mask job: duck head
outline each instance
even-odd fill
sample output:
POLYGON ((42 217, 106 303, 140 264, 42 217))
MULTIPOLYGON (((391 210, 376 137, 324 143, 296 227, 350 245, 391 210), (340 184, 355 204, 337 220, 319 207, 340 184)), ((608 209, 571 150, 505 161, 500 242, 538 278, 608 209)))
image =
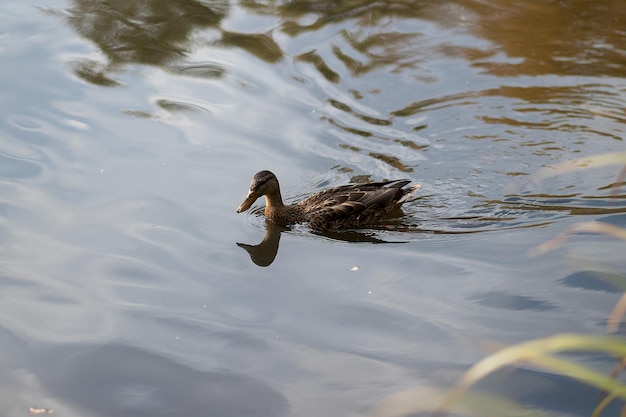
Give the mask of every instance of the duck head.
POLYGON ((237 209, 237 214, 248 210, 255 201, 262 196, 270 196, 272 201, 276 199, 276 196, 280 202, 280 194, 278 181, 275 175, 271 171, 264 170, 255 174, 252 180, 249 191, 244 201, 239 206, 237 209))

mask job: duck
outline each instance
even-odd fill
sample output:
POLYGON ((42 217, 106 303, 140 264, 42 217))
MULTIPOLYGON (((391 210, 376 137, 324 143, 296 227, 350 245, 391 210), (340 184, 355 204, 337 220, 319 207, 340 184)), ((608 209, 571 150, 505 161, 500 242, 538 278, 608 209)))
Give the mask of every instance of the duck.
POLYGON ((249 209, 256 200, 263 196, 266 202, 264 213, 267 221, 280 226, 288 226, 301 223, 307 223, 312 229, 322 231, 338 231, 346 229, 353 229, 378 223, 386 216, 398 209, 420 188, 421 184, 409 185, 412 181, 408 179, 345 185, 324 190, 311 195, 294 204, 284 204, 282 198, 278 178, 270 171, 264 170, 255 174, 251 182, 247 195, 236 211, 242 213, 249 209))

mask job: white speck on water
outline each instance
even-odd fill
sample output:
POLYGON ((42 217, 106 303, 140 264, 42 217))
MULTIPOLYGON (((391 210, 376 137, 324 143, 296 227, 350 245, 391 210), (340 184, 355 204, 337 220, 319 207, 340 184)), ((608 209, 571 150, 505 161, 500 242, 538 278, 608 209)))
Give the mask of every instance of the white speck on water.
POLYGON ((350 271, 355 271, 353 272, 359 271, 360 267, 358 266, 352 266, 354 267, 350 268, 350 271))

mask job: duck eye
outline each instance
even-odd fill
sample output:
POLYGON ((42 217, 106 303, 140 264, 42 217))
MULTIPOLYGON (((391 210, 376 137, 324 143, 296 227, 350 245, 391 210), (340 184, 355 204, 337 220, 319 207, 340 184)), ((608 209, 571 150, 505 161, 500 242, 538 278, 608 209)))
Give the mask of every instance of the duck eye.
POLYGON ((263 178, 258 181, 254 182, 251 187, 252 190, 256 191, 260 189, 264 184, 268 182, 269 178, 263 178))

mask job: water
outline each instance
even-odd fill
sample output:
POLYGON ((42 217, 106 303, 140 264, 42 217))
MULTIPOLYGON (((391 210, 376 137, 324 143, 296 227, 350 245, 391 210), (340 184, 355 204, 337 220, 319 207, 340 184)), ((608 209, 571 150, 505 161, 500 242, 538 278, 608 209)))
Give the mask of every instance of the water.
MULTIPOLYGON (((539 168, 569 159, 624 150, 626 10, 621 1, 548 3, 536 1, 415 2, 274 2, 39 1, 34 4, 6 0, 0 7, 0 211, 1 267, 0 350, 3 354, 0 405, 4 415, 24 415, 31 406, 70 416, 175 415, 225 415, 276 416, 366 415, 388 396, 418 387, 448 387, 468 366, 485 355, 484 342, 515 343, 564 331, 601 334, 620 292, 596 271, 609 267, 623 272, 623 244, 603 235, 575 235, 555 251, 532 259, 526 253, 577 222, 595 220, 626 226, 624 191, 616 177, 621 167, 614 165, 533 181, 539 168), (254 172, 270 168, 280 179, 283 195, 292 201, 320 189, 353 181, 407 178, 423 184, 417 199, 405 206, 405 215, 378 228, 350 234, 318 235, 301 226, 287 230, 266 226, 258 208, 243 216, 235 213, 254 172)), ((590 415, 598 394, 583 385, 531 368, 486 381, 482 388, 558 415, 590 415)), ((605 357, 582 360, 608 373, 614 363, 605 357)))

